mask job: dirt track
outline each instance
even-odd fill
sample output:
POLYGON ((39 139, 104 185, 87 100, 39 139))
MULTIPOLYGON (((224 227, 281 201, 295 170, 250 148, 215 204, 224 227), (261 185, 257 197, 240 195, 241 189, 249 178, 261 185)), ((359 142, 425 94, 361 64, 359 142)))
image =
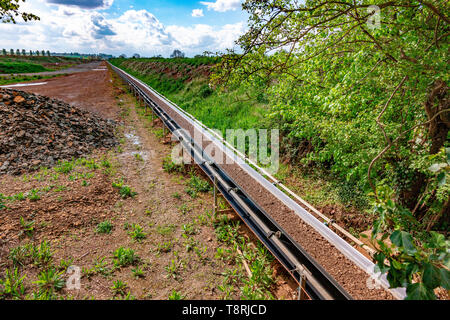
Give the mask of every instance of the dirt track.
POLYGON ((115 106, 116 102, 114 98, 111 75, 104 62, 98 62, 81 65, 77 72, 69 75, 50 79, 33 81, 28 83, 46 83, 41 85, 29 86, 25 84, 22 86, 14 86, 14 89, 25 91, 60 99, 68 103, 95 113, 103 117, 111 119, 117 119, 119 109, 115 106))

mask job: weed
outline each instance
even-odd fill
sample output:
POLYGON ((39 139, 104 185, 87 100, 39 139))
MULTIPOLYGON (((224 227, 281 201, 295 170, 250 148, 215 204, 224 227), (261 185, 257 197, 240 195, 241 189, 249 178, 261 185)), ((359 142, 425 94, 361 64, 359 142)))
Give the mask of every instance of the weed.
POLYGON ((30 263, 33 263, 37 265, 45 265, 52 261, 52 254, 51 249, 47 241, 43 241, 39 246, 35 246, 35 245, 31 243, 27 243, 11 249, 9 255, 9 257, 13 263, 14 266, 23 266, 30 263))
POLYGON ((169 278, 177 279, 178 273, 178 269, 180 265, 180 261, 176 260, 177 259, 172 259, 170 263, 166 266, 165 265, 165 269, 167 273, 166 277, 169 278))
POLYGON ((114 265, 119 267, 123 267, 137 263, 140 259, 132 249, 120 247, 120 248, 115 251, 113 257, 114 255, 114 259, 113 261, 114 265))
POLYGON ((176 192, 172 194, 172 198, 173 197, 176 199, 181 199, 181 194, 178 192, 176 192))
POLYGON ((64 286, 65 282, 63 278, 62 277, 63 272, 57 272, 55 268, 49 268, 49 269, 42 271, 41 272, 38 277, 38 280, 32 283, 39 285, 38 286, 40 290, 41 291, 46 292, 48 293, 61 290, 64 286))
POLYGON ((102 222, 97 225, 96 232, 100 234, 110 234, 113 228, 113 224, 109 221, 107 220, 102 222))
POLYGON ((21 201, 25 200, 26 196, 25 197, 24 193, 20 192, 13 196, 14 200, 21 201))
POLYGON ((167 241, 169 242, 158 243, 156 248, 156 252, 159 254, 160 253, 167 253, 171 251, 174 245, 172 241, 167 241))
POLYGON ((143 278, 145 277, 145 273, 144 272, 140 267, 137 267, 132 269, 133 276, 137 278, 143 278))
POLYGON ((41 199, 39 193, 40 192, 36 189, 31 189, 33 190, 30 190, 28 194, 28 199, 29 197, 30 201, 37 201, 41 199))
POLYGON ((0 279, 0 299, 8 298, 10 297, 14 298, 18 298, 25 293, 24 282, 26 275, 22 276, 19 275, 18 268, 15 268, 14 271, 7 269, 5 270, 5 274, 4 279, 0 279))
POLYGON ((6 209, 6 205, 4 204, 5 198, 5 196, 4 195, 0 193, 0 210, 2 210, 6 209))
POLYGON ((198 194, 196 190, 189 187, 185 189, 185 192, 194 199, 197 198, 198 194))
POLYGON ((103 159, 100 164, 103 168, 111 168, 112 165, 111 164, 109 160, 105 159, 103 159))
POLYGON ((109 276, 112 272, 111 268, 108 267, 108 264, 106 260, 105 262, 105 257, 101 258, 97 258, 93 261, 94 265, 94 268, 95 272, 100 274, 105 277, 109 276))
POLYGON ((178 209, 180 210, 181 214, 185 215, 186 214, 190 211, 190 209, 186 204, 182 204, 178 209))
POLYGON ((27 236, 31 237, 33 234, 34 230, 34 226, 35 222, 33 221, 25 221, 23 217, 20 217, 20 224, 22 228, 21 234, 25 234, 27 236))
POLYGON ((63 259, 61 260, 59 265, 58 268, 61 271, 67 271, 67 269, 71 266, 73 262, 73 258, 68 258, 67 260, 63 259))
POLYGON ((168 224, 168 225, 157 226, 156 230, 157 230, 158 233, 164 236, 171 234, 175 230, 176 226, 172 224, 168 224))
POLYGON ((114 293, 114 294, 118 295, 117 294, 124 296, 126 294, 125 290, 128 286, 127 283, 120 280, 116 280, 111 288, 114 293))
POLYGON ((182 227, 183 233, 187 235, 195 235, 197 233, 197 229, 196 231, 194 224, 190 223, 186 224, 185 223, 182 227))
POLYGON ((234 286, 232 285, 226 284, 224 283, 223 285, 219 285, 218 288, 221 291, 225 294, 223 298, 223 299, 230 300, 234 291, 234 286))
POLYGON ((131 227, 132 230, 129 232, 128 233, 135 241, 139 242, 144 239, 146 238, 146 233, 144 233, 143 229, 140 225, 136 224, 132 224, 131 227))
POLYGON ((184 171, 184 168, 182 164, 177 164, 173 162, 171 157, 169 156, 168 156, 163 159, 163 164, 162 166, 164 171, 165 171, 168 173, 176 173, 174 172, 180 173, 184 171))
POLYGON ((54 192, 59 192, 66 191, 67 189, 67 187, 65 186, 61 186, 63 185, 55 187, 54 192))
POLYGON ((119 189, 119 194, 120 194, 122 198, 134 197, 134 196, 138 194, 132 190, 131 187, 128 186, 123 184, 123 180, 122 180, 118 182, 113 182, 112 186, 115 188, 119 189))
POLYGON ((185 296, 178 292, 174 289, 173 289, 171 294, 169 295, 168 300, 182 300, 186 297, 185 296))
POLYGON ((71 172, 74 168, 75 167, 75 163, 72 159, 72 161, 61 161, 61 160, 57 162, 57 166, 55 167, 54 168, 55 171, 60 173, 67 174, 71 172))
POLYGON ((188 185, 189 187, 197 192, 207 192, 211 190, 211 187, 208 181, 204 180, 193 174, 192 173, 190 180, 188 181, 188 185))

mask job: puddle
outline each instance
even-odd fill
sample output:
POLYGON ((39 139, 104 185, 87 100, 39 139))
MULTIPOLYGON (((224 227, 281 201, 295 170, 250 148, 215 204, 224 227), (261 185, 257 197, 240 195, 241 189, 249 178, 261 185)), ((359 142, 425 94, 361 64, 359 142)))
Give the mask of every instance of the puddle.
POLYGON ((18 87, 33 86, 44 85, 48 83, 46 82, 42 82, 38 83, 22 83, 10 85, 6 85, 0 86, 0 88, 5 88, 18 87))
MULTIPOLYGON (((145 163, 149 158, 154 158, 156 153, 152 150, 148 151, 127 151, 120 154, 121 157, 130 158, 142 159, 145 163)), ((139 136, 138 136, 133 133, 125 133, 124 135, 126 139, 128 139, 133 145, 137 146, 141 146, 141 141, 139 136)))
POLYGON ((141 142, 139 136, 136 135, 132 133, 125 133, 124 135, 127 139, 131 141, 133 145, 141 145, 141 142))
POLYGON ((149 158, 153 158, 153 152, 141 151, 129 151, 121 154, 121 156, 125 157, 126 158, 141 159, 145 162, 148 161, 149 158))

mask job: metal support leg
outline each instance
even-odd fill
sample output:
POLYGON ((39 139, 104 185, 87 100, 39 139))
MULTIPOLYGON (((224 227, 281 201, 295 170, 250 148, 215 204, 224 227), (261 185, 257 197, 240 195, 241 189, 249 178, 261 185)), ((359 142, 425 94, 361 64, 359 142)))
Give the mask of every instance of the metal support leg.
POLYGON ((213 211, 213 215, 214 219, 216 217, 217 207, 217 180, 216 176, 214 176, 213 185, 213 192, 214 200, 213 211))
POLYGON ((308 297, 307 297, 305 289, 306 289, 306 277, 302 274, 300 274, 300 284, 298 288, 298 300, 307 300, 308 297))

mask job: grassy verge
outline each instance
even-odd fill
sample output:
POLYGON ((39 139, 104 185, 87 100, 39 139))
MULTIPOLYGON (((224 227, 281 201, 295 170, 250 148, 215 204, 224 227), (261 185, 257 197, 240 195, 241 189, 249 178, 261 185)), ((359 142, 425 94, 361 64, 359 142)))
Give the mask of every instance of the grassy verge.
POLYGON ((39 64, 30 63, 24 62, 0 62, 0 73, 30 73, 48 71, 50 70, 48 69, 39 64))
POLYGON ((27 82, 44 79, 48 79, 60 76, 62 76, 65 74, 60 74, 58 75, 45 75, 23 76, 17 75, 19 76, 0 77, 0 85, 5 85, 19 83, 27 82))
POLYGON ((247 93, 243 88, 226 92, 219 92, 210 88, 209 83, 209 74, 214 58, 202 58, 166 59, 138 59, 132 60, 128 59, 112 59, 111 63, 121 68, 149 85, 211 128, 219 130, 224 133, 226 129, 241 129, 260 128, 264 127, 264 116, 267 106, 262 102, 249 100, 247 93))
POLYGON ((83 62, 82 59, 73 58, 57 57, 35 56, 0 56, 0 74, 10 74, 31 73, 35 73, 49 71, 59 70, 63 68, 67 68, 83 62))

